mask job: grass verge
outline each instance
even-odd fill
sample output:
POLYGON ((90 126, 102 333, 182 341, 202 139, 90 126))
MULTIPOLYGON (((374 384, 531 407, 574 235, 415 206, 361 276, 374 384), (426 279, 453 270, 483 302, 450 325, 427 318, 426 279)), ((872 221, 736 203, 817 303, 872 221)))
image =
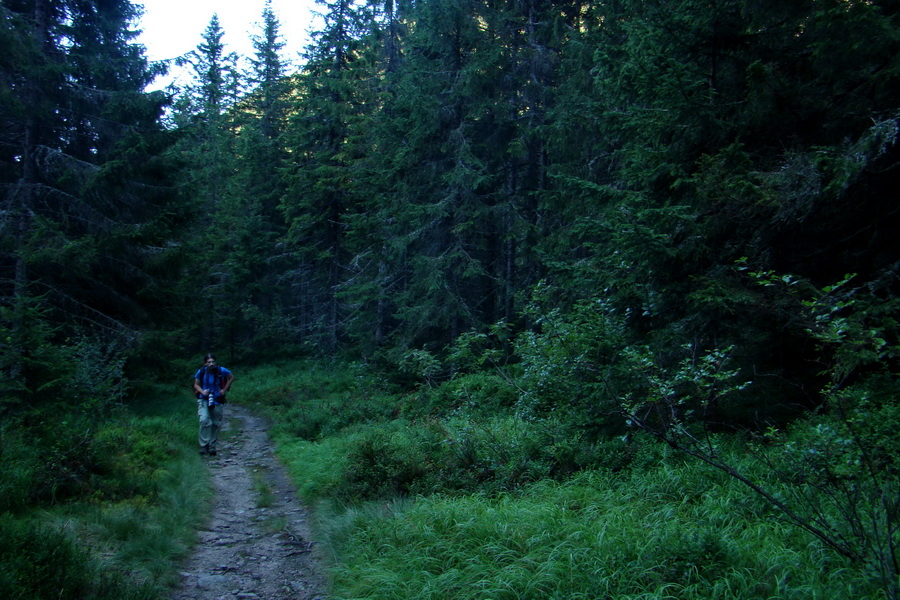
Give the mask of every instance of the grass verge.
MULTIPOLYGON (((380 394, 378 383, 359 374, 358 368, 307 363, 268 369, 249 390, 274 421, 274 442, 302 497, 315 508, 316 535, 330 560, 333 596, 342 599, 615 599, 802 598, 884 598, 877 582, 862 566, 847 562, 789 523, 740 483, 656 444, 630 445, 618 439, 592 443, 551 421, 525 422, 499 407, 488 412, 477 398, 466 397, 473 410, 456 402, 442 411, 438 402, 422 402, 423 410, 412 409, 410 396, 380 394)), ((750 458, 735 456, 736 465, 748 471, 754 468, 750 458)))
POLYGON ((46 451, 15 431, 6 432, 6 454, 0 468, 0 483, 15 501, 6 503, 0 526, 4 542, 0 557, 0 597, 13 599, 88 598, 99 600, 153 600, 167 597, 176 580, 179 561, 186 556, 204 519, 210 495, 209 481, 196 450, 196 418, 190 401, 179 387, 146 387, 138 404, 118 411, 112 418, 98 425, 77 453, 69 448, 46 451), (42 454, 56 462, 61 483, 47 493, 40 477, 33 476, 42 468, 42 454))

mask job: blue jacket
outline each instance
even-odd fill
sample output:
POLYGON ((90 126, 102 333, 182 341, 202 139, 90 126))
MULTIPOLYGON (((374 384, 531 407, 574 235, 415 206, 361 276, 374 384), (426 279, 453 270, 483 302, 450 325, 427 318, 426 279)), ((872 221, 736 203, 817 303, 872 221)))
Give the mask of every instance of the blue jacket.
POLYGON ((222 367, 218 367, 219 371, 217 375, 210 373, 208 369, 204 366, 197 371, 194 376, 194 380, 199 380, 201 388, 209 390, 213 393, 213 399, 222 395, 222 386, 232 373, 226 368, 222 367))

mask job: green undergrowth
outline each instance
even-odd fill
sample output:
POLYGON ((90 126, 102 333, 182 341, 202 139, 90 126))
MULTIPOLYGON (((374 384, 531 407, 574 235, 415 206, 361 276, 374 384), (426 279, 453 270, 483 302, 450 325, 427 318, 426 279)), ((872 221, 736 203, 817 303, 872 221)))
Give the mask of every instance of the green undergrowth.
POLYGON ((363 423, 385 422, 395 414, 396 399, 371 385, 363 368, 353 363, 344 363, 338 368, 331 369, 327 363, 310 362, 281 363, 256 368, 241 374, 235 385, 234 400, 247 405, 272 419, 272 434, 308 440, 320 439, 339 432, 348 426, 363 423))
POLYGON ((657 473, 619 479, 593 470, 561 483, 544 481, 515 493, 496 496, 432 496, 377 508, 352 509, 342 516, 340 563, 335 573, 335 586, 341 598, 493 599, 696 598, 845 598, 855 582, 843 562, 822 551, 778 522, 758 518, 740 502, 746 493, 727 482, 716 482, 715 491, 693 499, 686 489, 670 494, 694 477, 707 484, 705 473, 657 473))
POLYGON ((170 586, 177 582, 178 562, 186 556, 204 519, 211 492, 206 474, 196 450, 196 410, 181 387, 143 384, 135 401, 104 418, 58 412, 55 438, 29 435, 36 427, 8 427, 4 432, 4 452, 0 465, 1 508, 0 513, 0 598, 36 600, 63 598, 104 600, 155 599, 170 596, 170 586))
MULTIPOLYGON (((302 497, 313 508, 317 539, 328 561, 334 599, 429 599, 725 598, 806 599, 881 598, 885 596, 872 572, 826 548, 819 540, 788 522, 781 513, 739 481, 641 436, 593 437, 559 417, 527 420, 518 416, 502 383, 485 375, 411 393, 395 394, 357 365, 301 363, 251 371, 241 378, 240 386, 255 408, 272 418, 274 442, 302 497)), ((792 492, 770 477, 764 466, 724 437, 718 442, 731 464, 785 498, 792 492)))

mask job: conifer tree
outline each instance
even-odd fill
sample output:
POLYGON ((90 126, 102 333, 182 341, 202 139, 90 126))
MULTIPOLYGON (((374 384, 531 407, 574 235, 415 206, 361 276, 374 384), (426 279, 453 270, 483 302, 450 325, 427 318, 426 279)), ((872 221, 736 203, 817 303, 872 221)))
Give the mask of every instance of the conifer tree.
POLYGON ((221 307, 224 321, 228 323, 229 343, 241 347, 246 354, 290 348, 296 335, 284 308, 290 297, 279 283, 287 262, 279 256, 278 241, 286 229, 279 206, 285 191, 283 172, 287 158, 284 142, 289 93, 292 89, 281 54, 284 44, 280 35, 280 23, 268 2, 263 11, 258 33, 252 37, 255 53, 250 59, 250 70, 247 77, 249 90, 231 111, 235 122, 235 170, 227 198, 219 214, 222 237, 227 241, 224 267, 229 273, 229 302, 221 307))
POLYGON ((252 38, 255 56, 250 58, 251 70, 249 82, 254 88, 254 108, 258 113, 260 124, 259 129, 263 136, 269 139, 276 139, 282 131, 286 108, 284 95, 286 90, 285 69, 281 55, 285 44, 281 38, 279 21, 272 8, 270 0, 267 0, 262 14, 261 31, 252 38))
POLYGON ((394 138, 382 138, 378 125, 390 123, 392 116, 390 105, 398 93, 398 77, 404 65, 405 23, 413 15, 411 2, 386 0, 369 4, 372 11, 368 25, 361 33, 355 66, 362 74, 357 90, 357 103, 368 107, 351 121, 348 128, 348 144, 354 148, 353 177, 348 183, 355 199, 352 208, 345 214, 348 263, 344 268, 345 275, 340 287, 340 297, 349 312, 343 328, 349 340, 368 356, 385 345, 392 325, 394 305, 390 297, 403 261, 396 253, 397 220, 385 211, 398 209, 398 205, 392 202, 390 190, 395 186, 390 169, 383 163, 398 140, 394 138))
MULTIPOLYGON (((876 247, 883 258, 896 250, 881 233, 866 238, 864 251, 859 231, 879 232, 892 219, 881 198, 884 172, 872 164, 890 165, 897 110, 885 91, 896 78, 897 26, 890 10, 880 3, 807 2, 787 3, 722 0, 712 3, 622 2, 600 6, 602 39, 593 69, 603 117, 598 126, 599 138, 612 143, 603 156, 610 183, 594 178, 596 200, 608 203, 604 230, 591 242, 616 251, 598 255, 593 267, 621 310, 629 312, 635 335, 649 336, 662 354, 677 357, 677 347, 688 342, 721 346, 735 343, 746 351, 748 369, 769 374, 758 387, 792 381, 762 394, 801 404, 815 401, 799 390, 814 387, 815 373, 795 359, 811 351, 806 333, 792 326, 793 317, 781 311, 788 299, 760 298, 761 290, 737 274, 735 261, 747 259, 756 267, 806 275, 818 286, 861 268, 859 258, 876 247), (852 186, 827 164, 871 142, 870 152, 859 153, 852 186), (859 45, 860 35, 877 41, 850 62, 847 52, 859 45)), ((872 280, 882 280, 894 261, 879 259, 867 269, 872 280)))
POLYGON ((5 46, 0 83, 3 106, 2 144, 3 273, 4 323, 15 342, 5 349, 4 364, 19 390, 30 387, 23 367, 36 362, 28 355, 55 341, 46 331, 48 322, 61 325, 60 335, 86 332, 109 339, 136 340, 140 326, 147 324, 153 302, 166 296, 165 276, 158 268, 172 254, 164 249, 172 232, 170 181, 167 167, 159 157, 170 141, 158 122, 165 97, 142 92, 154 75, 140 48, 133 43, 136 33, 131 27, 139 12, 126 0, 99 3, 33 1, 3 3, 2 36, 5 46), (39 315, 44 324, 26 323, 26 314, 39 315), (40 343, 28 343, 29 332, 40 332, 40 343))
POLYGON ((176 102, 174 120, 183 136, 177 149, 178 156, 185 163, 189 177, 187 193, 192 200, 192 216, 195 234, 187 243, 196 263, 187 270, 185 283, 193 292, 194 304, 187 320, 193 324, 192 336, 200 348, 222 347, 231 335, 230 319, 234 317, 233 304, 229 298, 231 291, 231 274, 225 264, 229 259, 226 223, 236 158, 235 147, 235 127, 231 111, 238 99, 241 84, 237 66, 237 54, 226 50, 223 31, 217 15, 213 14, 196 48, 178 62, 183 66, 188 66, 193 73, 193 78, 176 102))
POLYGON ((287 238, 293 253, 293 265, 290 271, 294 297, 293 311, 300 316, 300 326, 308 342, 330 351, 335 350, 343 334, 344 308, 339 294, 349 256, 346 240, 348 211, 352 211, 356 202, 352 171, 358 149, 358 140, 352 137, 353 125, 371 109, 364 100, 368 91, 361 83, 369 76, 362 59, 364 35, 371 30, 372 14, 365 4, 349 0, 337 0, 333 2, 321 2, 326 9, 324 29, 316 34, 307 54, 307 65, 298 80, 297 104, 292 110, 290 138, 288 144, 292 153, 288 191, 284 198, 283 209, 289 229, 287 238))
POLYGON ((370 135, 372 148, 363 166, 372 192, 366 238, 381 240, 368 246, 369 294, 379 297, 377 316, 365 322, 381 326, 390 312, 395 343, 402 347, 452 339, 461 332, 512 316, 518 277, 533 277, 532 269, 516 251, 527 246, 528 219, 536 220, 536 208, 527 206, 546 181, 540 130, 552 74, 552 52, 547 43, 552 27, 541 30, 555 10, 543 3, 434 2, 417 4, 407 15, 416 25, 402 41, 399 68, 384 67, 379 116, 370 135))
MULTIPOLYGON (((382 163, 375 170, 386 174, 394 189, 385 194, 381 212, 384 222, 392 221, 393 238, 384 241, 392 251, 396 283, 392 288, 393 313, 400 326, 395 343, 401 347, 450 338, 476 323, 483 308, 481 290, 476 291, 486 276, 481 254, 485 205, 478 187, 485 179, 484 156, 479 155, 478 132, 470 118, 486 100, 477 88, 476 73, 487 64, 474 65, 474 49, 482 45, 482 36, 476 24, 481 8, 477 2, 433 2, 418 6, 415 15, 417 27, 407 40, 409 50, 395 85, 398 93, 386 106, 392 120, 380 135, 389 136, 377 141, 382 148, 399 148, 398 152, 376 154, 382 163)), ((493 60, 489 51, 483 61, 493 60)))

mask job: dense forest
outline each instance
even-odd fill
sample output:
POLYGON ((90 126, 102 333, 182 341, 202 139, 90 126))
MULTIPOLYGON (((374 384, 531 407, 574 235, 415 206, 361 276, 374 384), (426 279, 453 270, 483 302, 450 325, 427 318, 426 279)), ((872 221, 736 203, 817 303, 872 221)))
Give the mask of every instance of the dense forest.
MULTIPOLYGON (((214 14, 194 50, 170 65, 149 63, 136 39, 141 7, 126 0, 2 0, 0 10, 0 323, 1 512, 57 503, 81 494, 93 463, 83 456, 105 420, 137 396, 135 381, 181 377, 182 360, 212 350, 232 365, 263 365, 274 360, 321 358, 352 363, 398 394, 416 394, 418 417, 440 418, 470 402, 525 423, 553 423, 552 441, 541 441, 542 476, 558 481, 589 468, 624 469, 634 445, 657 441, 743 483, 825 548, 861 568, 887 597, 898 598, 900 523, 897 294, 900 290, 900 2, 877 0, 318 0, 324 18, 296 73, 283 56, 285 32, 270 5, 262 12, 249 58, 228 52, 228 37, 214 14), (779 456, 762 461, 795 491, 777 494, 744 471, 719 446, 724 439, 779 456), (24 439, 53 453, 52 469, 24 485, 9 467, 24 439), (148 84, 172 67, 191 73, 191 84, 147 93, 148 84)), ((461 489, 490 480, 475 462, 461 489)), ((523 470, 504 489, 525 484, 523 470)))

